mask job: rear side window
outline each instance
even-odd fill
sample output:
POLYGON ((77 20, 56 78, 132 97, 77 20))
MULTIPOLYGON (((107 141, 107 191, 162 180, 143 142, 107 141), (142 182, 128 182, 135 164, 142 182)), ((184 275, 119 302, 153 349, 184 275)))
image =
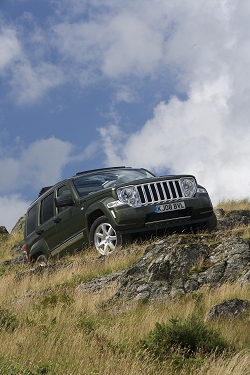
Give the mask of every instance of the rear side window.
POLYGON ((54 193, 51 193, 51 194, 47 196, 42 200, 41 201, 40 220, 41 225, 42 224, 47 221, 54 216, 54 193))
POLYGON ((28 211, 27 216, 27 235, 28 235, 34 231, 36 226, 37 210, 37 204, 36 204, 28 211))

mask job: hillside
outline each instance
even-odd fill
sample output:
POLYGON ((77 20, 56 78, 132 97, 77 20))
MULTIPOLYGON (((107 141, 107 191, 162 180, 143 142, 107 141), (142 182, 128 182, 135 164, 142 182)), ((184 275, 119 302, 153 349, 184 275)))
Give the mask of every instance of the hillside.
POLYGON ((156 374, 248 374, 250 362, 250 341, 247 328, 249 319, 250 283, 250 205, 248 200, 237 202, 221 202, 216 209, 218 228, 214 233, 181 233, 153 239, 142 243, 135 243, 107 257, 99 257, 92 249, 45 264, 30 266, 23 262, 21 251, 22 232, 19 225, 11 234, 1 233, 1 246, 0 328, 2 338, 0 346, 0 374, 101 374, 151 375, 156 374), (202 343, 198 340, 199 334, 203 339, 202 343))

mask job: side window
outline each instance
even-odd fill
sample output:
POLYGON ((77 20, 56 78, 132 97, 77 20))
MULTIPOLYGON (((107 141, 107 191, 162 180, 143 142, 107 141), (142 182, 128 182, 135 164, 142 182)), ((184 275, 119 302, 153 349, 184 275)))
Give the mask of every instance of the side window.
POLYGON ((36 204, 28 211, 27 216, 27 235, 28 235, 34 231, 36 226, 37 214, 37 204, 36 204))
POLYGON ((51 193, 51 194, 47 196, 42 200, 41 201, 40 220, 41 225, 42 224, 54 216, 54 193, 51 193))
MULTIPOLYGON (((62 196, 71 195, 71 193, 68 187, 69 186, 64 185, 59 188, 58 187, 57 193, 57 197, 62 196)), ((63 211, 69 207, 59 207, 57 208, 58 212, 59 213, 63 211)))

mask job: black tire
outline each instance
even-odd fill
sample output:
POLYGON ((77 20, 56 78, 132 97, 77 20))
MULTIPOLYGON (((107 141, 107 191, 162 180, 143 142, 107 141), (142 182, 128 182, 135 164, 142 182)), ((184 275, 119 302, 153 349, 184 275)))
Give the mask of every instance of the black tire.
POLYGON ((42 254, 43 255, 39 255, 36 260, 36 264, 43 266, 46 266, 47 264, 47 260, 46 256, 42 254))
POLYGON ((217 218, 214 212, 213 213, 210 219, 207 223, 206 226, 208 231, 211 232, 215 230, 216 230, 217 226, 217 218))
POLYGON ((107 216, 101 216, 94 221, 90 229, 90 245, 96 249, 101 255, 108 255, 114 251, 117 247, 122 244, 122 239, 121 235, 114 230, 112 226, 108 221, 107 216))

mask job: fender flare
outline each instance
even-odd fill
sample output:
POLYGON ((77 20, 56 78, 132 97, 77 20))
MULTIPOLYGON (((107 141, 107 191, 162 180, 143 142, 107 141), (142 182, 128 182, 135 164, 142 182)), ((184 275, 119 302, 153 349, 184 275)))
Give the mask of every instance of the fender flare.
POLYGON ((43 254, 46 258, 48 258, 50 253, 48 245, 44 239, 40 239, 42 240, 37 241, 31 248, 29 252, 29 258, 31 262, 33 260, 31 259, 36 259, 38 256, 43 254))

